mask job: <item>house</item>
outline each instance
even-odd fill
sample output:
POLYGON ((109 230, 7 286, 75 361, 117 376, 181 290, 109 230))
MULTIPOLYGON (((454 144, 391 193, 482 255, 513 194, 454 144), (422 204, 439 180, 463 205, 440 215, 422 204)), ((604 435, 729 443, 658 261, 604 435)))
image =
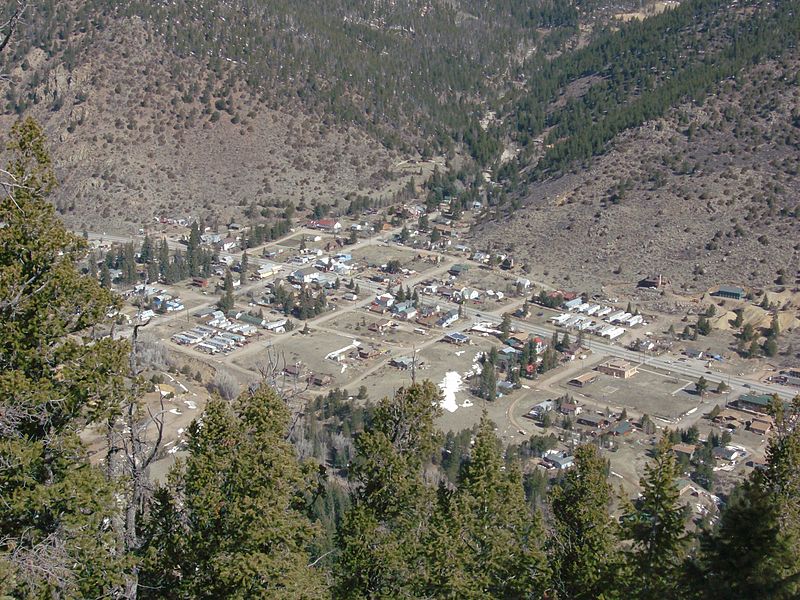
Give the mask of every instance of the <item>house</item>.
POLYGON ((457 277, 465 273, 469 270, 469 265, 463 264, 455 264, 449 269, 448 273, 453 276, 457 277))
POLYGON ((417 312, 413 302, 411 300, 395 303, 391 308, 391 312, 398 318, 405 320, 411 320, 416 316, 417 312))
POLYGON ((526 291, 531 287, 531 283, 530 279, 518 277, 515 283, 515 287, 519 290, 526 291))
POLYGON ((298 378, 304 373, 305 369, 304 365, 298 362, 292 365, 288 365, 283 369, 284 374, 290 377, 294 377, 298 378))
POLYGON ((571 468, 574 464, 574 457, 570 455, 566 455, 565 453, 560 453, 556 454, 549 454, 543 457, 544 462, 553 468, 562 469, 571 468))
POLYGON ((392 321, 384 320, 386 321, 379 321, 372 323, 368 326, 368 330, 382 335, 392 327, 392 321))
POLYGON ((461 345, 469 342, 469 337, 462 333, 457 332, 453 332, 445 335, 443 339, 446 342, 457 345, 461 345))
POLYGON ((676 480, 676 486, 679 492, 679 496, 694 492, 696 488, 695 484, 689 480, 683 478, 676 480))
POLYGON ((615 378, 628 379, 637 373, 637 368, 629 362, 621 359, 612 359, 596 367, 597 371, 615 378))
POLYGON ((394 303, 395 299, 393 295, 386 293, 384 293, 377 296, 373 302, 373 303, 388 309, 391 308, 394 303))
POLYGON ((224 239, 220 242, 220 247, 222 251, 228 252, 236 248, 237 242, 236 238, 229 237, 224 239))
POLYGON ((746 298, 746 293, 744 289, 740 287, 736 286, 720 286, 719 289, 711 294, 713 296, 737 300, 742 300, 746 298))
POLYGON ((610 424, 609 420, 604 417, 587 413, 584 413, 577 417, 577 423, 594 429, 601 429, 609 426, 610 424))
POLYGON ((453 229, 451 226, 440 224, 434 225, 434 230, 439 232, 443 237, 450 237, 453 233, 453 229))
POLYGON ((771 421, 759 419, 755 419, 749 423, 748 429, 753 433, 763 436, 767 434, 771 430, 772 426, 771 421))
POLYGON ((660 274, 656 275, 651 275, 643 279, 638 282, 637 287, 646 288, 660 288, 666 285, 669 282, 660 274))
POLYGON ((582 407, 575 403, 569 402, 563 402, 559 408, 559 412, 567 416, 576 416, 582 413, 582 407))
POLYGON ((258 316, 255 316, 247 313, 243 313, 236 317, 239 321, 252 325, 259 327, 264 327, 266 324, 266 320, 258 316))
POLYGON ((568 310, 572 310, 583 304, 583 301, 581 297, 577 297, 567 301, 563 302, 563 307, 568 310))
POLYGON ((358 347, 357 355, 359 359, 363 360, 367 360, 375 358, 380 355, 380 351, 376 347, 372 346, 364 346, 359 348, 358 347))
POLYGON ((313 386, 322 387, 329 385, 333 382, 332 376, 327 374, 313 374, 308 378, 308 383, 313 386))
POLYGON ((615 436, 623 436, 628 434, 633 431, 633 425, 628 421, 621 421, 611 429, 611 433, 615 436))
POLYGON ((533 420, 537 420, 541 419, 542 415, 547 412, 552 411, 555 406, 554 400, 545 400, 535 405, 523 416, 533 420))
POLYGON ((691 460, 696 450, 696 446, 694 445, 682 443, 677 443, 671 447, 673 452, 679 460, 686 459, 687 461, 691 460))
POLYGON ((745 454, 742 450, 731 446, 719 446, 712 449, 713 458, 729 462, 734 462, 745 454))
POLYGON ((442 316, 437 322, 436 320, 436 325, 440 327, 447 327, 451 325, 456 322, 459 318, 458 311, 452 310, 442 316))
POLYGON ((461 291, 456 293, 456 296, 460 297, 461 301, 472 301, 480 299, 480 292, 473 288, 463 288, 461 291))
POLYGON ((584 387, 594 382, 598 379, 597 373, 591 371, 575 377, 569 380, 567 384, 577 387, 584 387))
POLYGON ((303 267, 305 268, 298 269, 289 274, 288 278, 290 282, 298 284, 306 284, 317 280, 320 274, 318 270, 313 267, 303 267))
POLYGON ((262 326, 273 333, 278 334, 285 333, 287 324, 288 324, 288 319, 283 319, 272 322, 266 323, 262 326))
POLYGON ((311 222, 310 225, 311 226, 321 230, 334 233, 338 233, 343 228, 340 222, 334 219, 322 219, 320 220, 311 222))
POLYGON ((400 357, 398 358, 394 358, 390 360, 390 365, 399 369, 403 370, 407 370, 412 368, 414 364, 414 359, 410 357, 400 357))
POLYGON ((734 406, 743 410, 760 413, 767 413, 770 405, 773 399, 771 395, 763 394, 765 395, 745 394, 733 402, 734 406))
POLYGON ((482 263, 489 263, 491 256, 487 252, 477 251, 472 255, 471 260, 482 263))

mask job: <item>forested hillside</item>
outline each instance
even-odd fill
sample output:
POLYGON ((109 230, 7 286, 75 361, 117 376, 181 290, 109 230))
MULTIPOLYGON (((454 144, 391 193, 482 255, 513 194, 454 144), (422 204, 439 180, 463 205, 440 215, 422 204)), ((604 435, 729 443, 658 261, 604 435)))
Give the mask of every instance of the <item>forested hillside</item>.
MULTIPOLYGON (((486 131, 478 122, 512 89, 522 86, 532 63, 582 45, 607 26, 618 27, 614 13, 641 5, 633 0, 607 4, 593 0, 484 3, 477 0, 381 2, 110 2, 102 0, 63 2, 48 0, 29 5, 13 44, 3 53, 0 68, 12 75, 4 88, 4 129, 21 115, 34 115, 58 143, 53 155, 61 186, 54 196, 60 214, 73 228, 130 230, 157 216, 199 216, 207 222, 271 220, 290 206, 301 209, 319 201, 343 211, 356 196, 388 201, 409 182, 407 174, 394 168, 404 157, 463 156, 490 165, 500 155, 502 134, 493 127, 486 131), (135 207, 133 211, 118 211, 122 205, 135 207)), ((433 170, 428 163, 422 179, 433 170)))

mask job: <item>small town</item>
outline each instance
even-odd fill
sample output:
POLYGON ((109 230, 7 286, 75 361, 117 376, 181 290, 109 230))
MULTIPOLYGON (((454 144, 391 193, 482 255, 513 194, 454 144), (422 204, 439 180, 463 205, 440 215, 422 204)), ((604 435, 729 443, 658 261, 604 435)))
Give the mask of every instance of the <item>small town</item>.
POLYGON ((293 390, 292 401, 299 407, 334 390, 348 390, 353 404, 389 396, 415 380, 429 379, 440 387, 442 415, 436 425, 443 431, 457 432, 474 426, 485 410, 505 444, 538 444, 528 466, 553 476, 572 465, 572 449, 589 440, 598 442, 611 463, 611 474, 630 493, 635 495, 648 451, 666 430, 677 436, 673 448, 684 472, 680 490, 699 517, 745 474, 764 465, 766 444, 774 423, 769 411, 773 401, 788 402, 800 391, 800 367, 775 368, 759 344, 755 360, 734 327, 747 331, 754 344, 763 328, 769 345, 774 322, 786 333, 796 329, 800 293, 764 291, 759 298, 740 286, 721 285, 698 296, 683 295, 657 275, 606 293, 552 289, 532 280, 514 256, 465 246, 445 203, 431 215, 420 205, 408 205, 383 220, 311 219, 268 242, 253 245, 253 231, 234 223, 220 233, 182 219, 164 219, 129 239, 89 234, 97 264, 89 267, 127 299, 114 334, 124 338, 137 325, 141 336, 161 345, 176 366, 175 381, 158 385, 173 407, 165 465, 182 449, 189 422, 210 392, 218 392, 220 380, 245 385, 270 370, 293 390), (150 280, 147 255, 156 256, 155 244, 163 252, 205 257, 203 268, 172 284, 158 273, 150 280), (125 266, 111 260, 133 252, 135 275, 123 284, 125 266), (668 289, 684 312, 658 310, 668 289))
POLYGON ((797 600, 800 594, 800 6, 797 0, 124 0, 0 0, 0 600, 797 600))

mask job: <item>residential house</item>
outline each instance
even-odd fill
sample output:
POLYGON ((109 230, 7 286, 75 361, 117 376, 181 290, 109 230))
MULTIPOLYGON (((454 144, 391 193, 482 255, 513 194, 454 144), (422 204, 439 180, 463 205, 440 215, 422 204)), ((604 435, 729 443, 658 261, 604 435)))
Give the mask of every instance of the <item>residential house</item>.
POLYGON ((414 305, 413 301, 404 301, 393 305, 391 309, 396 318, 407 321, 414 319, 417 315, 417 311, 414 305))
POLYGON ((461 345, 469 342, 469 337, 462 333, 456 332, 452 332, 445 335, 443 339, 446 342, 457 345, 461 345))
POLYGON ((574 464, 574 457, 565 453, 560 452, 556 453, 552 453, 546 454, 543 458, 544 462, 550 467, 560 469, 566 469, 571 468, 574 464))
POLYGON ((604 428, 609 426, 610 424, 609 420, 605 417, 588 413, 584 413, 578 416, 576 420, 578 424, 583 425, 595 430, 604 428))
POLYGON ((771 420, 761 419, 753 419, 749 424, 748 428, 752 433, 763 436, 769 433, 772 428, 772 424, 771 420))
POLYGON ((459 318, 458 311, 455 310, 451 310, 439 319, 436 323, 437 326, 442 327, 447 327, 451 325, 456 322, 459 318))
POLYGON ((611 430, 611 433, 615 436, 623 436, 627 435, 633 431, 633 426, 630 422, 626 420, 627 421, 621 421, 614 426, 611 430))
POLYGON ((337 233, 341 231, 342 227, 341 223, 334 219, 321 219, 316 221, 312 221, 309 225, 321 230, 333 233, 337 233))
POLYGON ((296 270, 289 274, 288 278, 290 282, 298 284, 307 284, 317 280, 321 273, 313 267, 305 267, 296 270))
POLYGON ((582 407, 576 403, 568 402, 563 402, 559 408, 560 413, 570 417, 580 415, 583 411, 582 407))
POLYGON ((412 368, 414 364, 414 359, 411 357, 400 357, 391 359, 390 364, 392 366, 402 370, 407 370, 412 368))
POLYGON ((469 265, 463 264, 455 264, 449 269, 448 273, 456 277, 461 275, 465 273, 469 270, 469 265))
POLYGON ((690 462, 696 450, 696 446, 694 445, 682 443, 678 443, 673 445, 671 449, 676 456, 680 460, 684 459, 690 462))

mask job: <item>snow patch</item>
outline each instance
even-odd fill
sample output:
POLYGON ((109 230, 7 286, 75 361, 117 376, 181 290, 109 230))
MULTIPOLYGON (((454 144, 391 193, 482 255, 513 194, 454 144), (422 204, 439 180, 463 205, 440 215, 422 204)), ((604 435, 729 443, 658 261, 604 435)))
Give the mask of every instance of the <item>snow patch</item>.
POLYGON ((440 403, 441 408, 449 412, 455 412, 458 407, 456 400, 456 393, 462 390, 462 376, 457 372, 451 371, 446 373, 444 379, 438 386, 442 389, 443 397, 440 403))

